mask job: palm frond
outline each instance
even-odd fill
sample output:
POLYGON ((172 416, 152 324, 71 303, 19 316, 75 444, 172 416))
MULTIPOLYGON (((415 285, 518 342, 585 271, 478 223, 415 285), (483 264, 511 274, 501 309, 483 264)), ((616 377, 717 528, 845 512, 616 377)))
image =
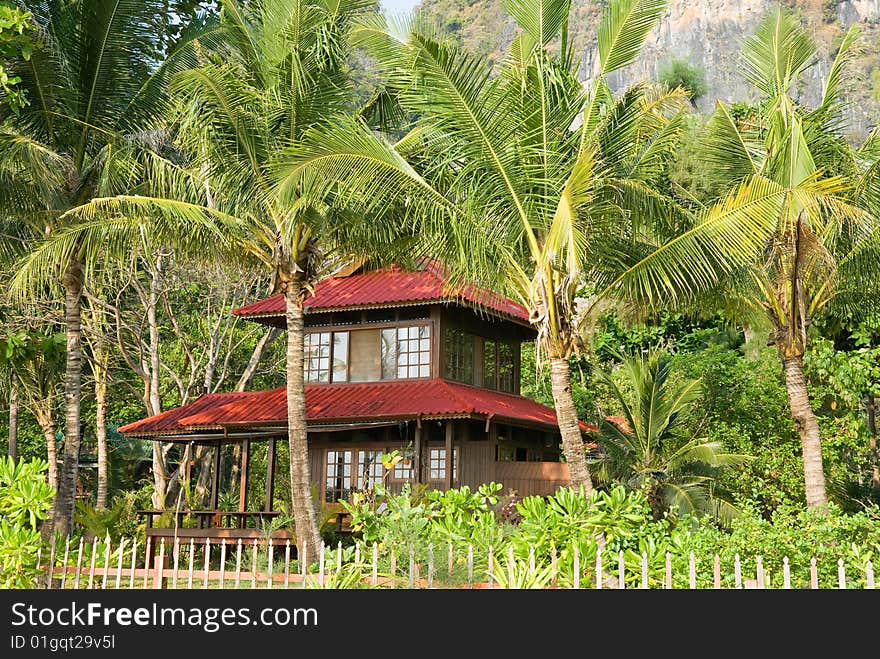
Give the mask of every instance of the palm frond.
POLYGON ((598 46, 602 73, 606 74, 627 66, 635 61, 639 54, 646 38, 666 8, 666 0, 611 0, 607 6, 598 30, 598 46))

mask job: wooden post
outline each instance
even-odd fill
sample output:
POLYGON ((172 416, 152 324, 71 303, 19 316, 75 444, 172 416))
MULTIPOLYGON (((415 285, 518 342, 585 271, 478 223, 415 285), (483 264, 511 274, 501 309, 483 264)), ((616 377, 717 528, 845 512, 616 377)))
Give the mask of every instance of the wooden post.
POLYGON ((154 589, 161 589, 163 584, 163 571, 164 565, 165 543, 165 539, 161 537, 160 544, 159 558, 156 567, 157 571, 154 580, 154 589))
POLYGON ((421 419, 417 419, 414 434, 413 476, 415 483, 422 483, 423 481, 422 465, 423 457, 422 434, 421 419))
POLYGON ((692 551, 689 556, 689 589, 696 589, 696 573, 695 556, 692 551))
POLYGON ((276 446, 277 438, 273 436, 269 441, 268 447, 267 462, 266 484, 265 511, 269 512, 273 510, 274 487, 274 482, 276 455, 276 446))
POLYGON ((601 549, 597 548, 596 554, 595 567, 595 571, 596 589, 602 589, 603 583, 603 571, 601 549))
POLYGON ((216 511, 218 507, 220 484, 220 465, 221 451, 222 443, 218 440, 215 449, 213 463, 212 485, 211 504, 211 508, 216 511))
POLYGON ((242 440, 240 485, 239 512, 245 512, 247 508, 248 475, 249 467, 249 457, 250 439, 246 438, 242 440))
POLYGON ((242 550, 242 540, 240 537, 237 541, 236 566, 235 583, 235 588, 238 589, 240 585, 241 570, 242 550))
POLYGON ((818 575, 816 559, 815 557, 812 557, 810 563, 810 585, 811 589, 819 589, 818 579, 818 575))
POLYGON ((618 582, 619 580, 618 589, 625 589, 625 569, 624 552, 620 549, 618 556, 618 582))
POLYGON ((445 429, 445 453, 446 459, 445 468, 445 489, 451 489, 453 485, 454 451, 453 453, 454 422, 447 419, 445 429))
POLYGON ((273 584, 273 557, 274 547, 273 542, 271 536, 268 541, 268 565, 267 588, 272 590, 273 584))
POLYGON ((713 561, 713 581, 714 589, 721 589, 721 577, 720 556, 715 553, 713 561))
POLYGON ((846 589, 846 584, 844 562, 842 558, 838 560, 838 571, 839 589, 846 589))
POLYGON ((251 588, 254 589, 256 588, 257 573, 257 548, 258 542, 255 537, 253 541, 252 552, 251 582, 251 588))
POLYGON ((790 569, 789 560, 787 556, 783 560, 783 589, 791 589, 790 573, 790 569))

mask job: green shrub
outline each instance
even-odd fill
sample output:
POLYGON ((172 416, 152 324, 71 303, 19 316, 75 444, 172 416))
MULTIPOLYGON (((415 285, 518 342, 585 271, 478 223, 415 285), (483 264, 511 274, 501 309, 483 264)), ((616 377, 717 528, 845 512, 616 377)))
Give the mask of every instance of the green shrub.
POLYGON ((48 463, 40 459, 17 462, 10 457, 2 457, 0 461, 0 588, 31 588, 36 585, 38 576, 37 563, 37 554, 43 543, 39 530, 39 523, 47 518, 54 492, 45 479, 48 463))

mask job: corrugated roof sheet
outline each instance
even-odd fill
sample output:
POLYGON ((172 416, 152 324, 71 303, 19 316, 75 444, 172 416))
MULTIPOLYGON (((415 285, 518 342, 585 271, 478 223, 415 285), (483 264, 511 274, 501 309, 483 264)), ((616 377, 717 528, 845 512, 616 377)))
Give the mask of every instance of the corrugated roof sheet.
MULTIPOLYGON (((491 415, 499 420, 530 423, 555 427, 557 423, 555 410, 524 397, 438 379, 426 380, 403 380, 383 382, 306 385, 306 414, 311 426, 346 421, 404 420, 419 416, 440 418, 473 415, 485 418, 491 415)), ((286 393, 284 386, 272 390, 221 394, 207 394, 190 404, 120 427, 119 432, 135 436, 183 433, 196 429, 254 425, 276 422, 283 424, 287 420, 286 393)), ((584 431, 596 429, 582 422, 581 426, 584 431)))
MULTIPOLYGON (((524 307, 509 299, 489 291, 475 287, 458 290, 452 290, 445 286, 439 267, 429 266, 419 271, 408 271, 393 267, 342 277, 331 277, 322 281, 316 286, 315 293, 305 301, 305 310, 314 312, 326 310, 424 302, 464 300, 475 306, 486 308, 502 315, 527 323, 530 316, 524 307)), ((261 317, 282 315, 286 312, 283 295, 279 294, 235 309, 233 313, 245 317, 261 317)))

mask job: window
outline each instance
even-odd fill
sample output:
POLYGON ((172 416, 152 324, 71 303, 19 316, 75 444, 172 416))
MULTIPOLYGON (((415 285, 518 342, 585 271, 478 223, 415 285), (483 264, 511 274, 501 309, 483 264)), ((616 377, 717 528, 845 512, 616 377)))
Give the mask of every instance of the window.
POLYGON ((311 332, 304 335, 304 365, 306 382, 328 382, 330 374, 330 332, 311 332))
POLYGON ((430 377, 430 356, 431 352, 430 325, 424 325, 384 329, 381 334, 381 351, 382 379, 402 379, 426 377, 430 377))
MULTIPOLYGON (((444 480, 446 476, 446 449, 445 448, 430 448, 428 454, 428 480, 444 480)), ((457 449, 453 449, 453 480, 457 479, 457 449)))
POLYGON ((333 349, 332 358, 333 362, 332 379, 333 382, 344 382, 348 380, 349 332, 333 332, 333 349))
POLYGON ((483 386, 490 389, 495 389, 497 385, 496 382, 496 374, 497 360, 496 347, 497 345, 495 341, 486 340, 484 343, 483 362, 483 386))
POLYGON ((381 460, 382 451, 376 450, 360 450, 358 453, 358 461, 359 489, 365 490, 369 490, 373 488, 375 484, 382 482, 384 470, 381 460))
POLYGON ((413 468, 412 459, 399 461, 395 466, 390 477, 392 480, 399 481, 411 481, 413 478, 413 468))
POLYGON ((514 392, 514 349, 512 345, 508 343, 498 343, 498 389, 507 392, 514 392))
POLYGON ((473 384, 473 356, 474 336, 456 328, 447 328, 445 334, 445 376, 450 379, 466 383, 473 384))
POLYGON ((349 450, 337 451, 331 450, 326 452, 326 477, 325 502, 335 502, 341 499, 348 499, 352 491, 352 481, 353 451, 349 450))

